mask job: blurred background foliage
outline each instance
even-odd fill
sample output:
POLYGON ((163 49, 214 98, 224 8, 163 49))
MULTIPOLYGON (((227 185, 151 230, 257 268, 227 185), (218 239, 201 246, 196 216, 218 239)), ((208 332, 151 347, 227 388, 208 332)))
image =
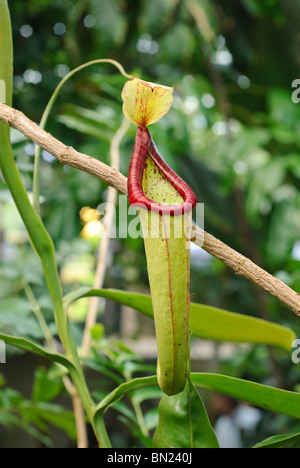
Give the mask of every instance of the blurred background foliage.
MULTIPOLYGON (((300 292, 300 197, 299 193, 300 181, 300 106, 292 102, 292 81, 299 77, 300 52, 300 6, 297 0, 50 0, 9 1, 12 19, 15 58, 14 105, 37 123, 57 83, 71 69, 89 60, 106 57, 118 60, 128 73, 175 88, 174 104, 168 115, 150 130, 165 160, 189 183, 205 207, 205 229, 300 292)), ((72 168, 62 166, 44 150, 41 171, 42 216, 55 244, 60 272, 66 293, 82 285, 92 286, 99 244, 99 228, 96 207, 106 199, 107 188, 102 182, 72 168)), ((66 144, 109 164, 110 141, 122 121, 121 92, 125 80, 109 65, 97 65, 81 72, 66 85, 52 113, 47 129, 66 144)), ((40 339, 42 335, 32 311, 32 291, 50 326, 54 330, 52 310, 39 263, 33 252, 5 185, 0 177, 0 327, 3 332, 40 339)), ((191 254, 191 300, 258 317, 289 326, 299 335, 300 327, 296 317, 280 303, 198 248, 193 248, 191 254)), ((288 356, 279 351, 260 346, 239 348, 227 357, 215 350, 213 362, 203 362, 206 367, 235 376, 294 390, 299 377, 288 356)), ((138 239, 113 239, 104 286, 135 291, 149 291, 142 240, 138 239)), ((17 132, 12 132, 15 156, 28 192, 32 190, 34 145, 17 132)), ((122 319, 118 305, 99 302, 99 311, 108 335, 119 332, 122 319)), ((132 125, 121 145, 121 172, 127 174, 136 129, 132 125)), ((291 423, 280 416, 271 419, 267 413, 261 425, 262 436, 269 436, 291 423)), ((71 311, 79 340, 87 308, 87 300, 78 302, 71 311)), ((139 339, 139 328, 135 328, 135 339, 139 339)))

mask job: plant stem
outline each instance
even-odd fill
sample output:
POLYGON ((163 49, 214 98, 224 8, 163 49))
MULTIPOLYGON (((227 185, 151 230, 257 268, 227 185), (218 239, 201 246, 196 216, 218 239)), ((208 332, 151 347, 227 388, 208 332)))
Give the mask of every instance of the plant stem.
MULTIPOLYGON (((1 64, 0 73, 0 87, 1 85, 0 93, 0 97, 5 97, 4 102, 11 106, 12 104, 13 73, 13 51, 12 34, 10 16, 8 7, 7 0, 0 0, 0 66, 1 64)), ((0 132, 2 138, 2 132, 7 133, 3 124, 0 127, 0 132)))
POLYGON ((147 427, 145 421, 144 416, 139 403, 137 401, 134 395, 131 398, 132 403, 138 422, 139 425, 142 433, 145 437, 149 437, 150 435, 147 427))
MULTIPOLYGON (((64 376, 62 379, 64 385, 70 396, 72 400, 74 414, 77 433, 77 448, 88 448, 88 443, 87 434, 85 420, 85 416, 80 398, 76 389, 70 380, 68 376, 64 376)), ((45 319, 42 313, 38 303, 28 282, 24 278, 23 283, 23 288, 34 313, 42 331, 48 346, 53 352, 57 351, 54 339, 45 319)))
MULTIPOLYGON (((108 436, 104 420, 102 414, 97 416, 96 411, 93 418, 93 425, 94 431, 97 437, 99 446, 101 448, 111 448, 111 444, 108 436)), ((94 410, 96 409, 95 407, 94 410)))
MULTIPOLYGON (((62 88, 69 79, 78 72, 90 66, 102 63, 109 63, 115 66, 120 72, 123 76, 128 78, 132 78, 132 76, 127 74, 124 69, 119 63, 114 60, 110 59, 98 59, 86 63, 82 65, 69 72, 60 82, 53 93, 46 107, 39 125, 41 129, 45 129, 50 113, 53 107, 62 88)), ((40 216, 40 204, 39 200, 40 194, 40 168, 42 148, 41 146, 37 146, 35 153, 34 173, 33 184, 33 206, 40 216)))
MULTIPOLYGON (((145 421, 143 413, 141 409, 140 403, 137 400, 134 393, 132 394, 134 395, 130 395, 131 402, 137 418, 138 424, 142 433, 145 437, 149 437, 150 435, 147 427, 145 421)), ((125 378, 127 383, 132 381, 132 376, 131 372, 124 371, 124 376, 125 378)))
POLYGON ((32 310, 39 324, 49 348, 55 351, 55 345, 53 337, 51 331, 50 331, 47 323, 42 313, 38 303, 28 282, 24 279, 22 283, 23 284, 23 288, 30 304, 31 304, 32 310))
MULTIPOLYGON (((32 206, 15 162, 10 141, 10 128, 1 122, 0 127, 0 167, 4 179, 10 191, 27 230, 34 249, 39 257, 42 265, 49 292, 53 303, 55 319, 59 336, 68 356, 75 366, 70 368, 70 374, 84 408, 92 424, 94 415, 93 410, 94 405, 89 392, 81 366, 76 347, 71 331, 67 315, 63 303, 62 290, 57 269, 54 246, 52 240, 43 225, 37 213, 32 206)), ((12 102, 13 55, 11 26, 7 0, 0 0, 0 84, 5 86, 5 99, 10 105, 12 102)))

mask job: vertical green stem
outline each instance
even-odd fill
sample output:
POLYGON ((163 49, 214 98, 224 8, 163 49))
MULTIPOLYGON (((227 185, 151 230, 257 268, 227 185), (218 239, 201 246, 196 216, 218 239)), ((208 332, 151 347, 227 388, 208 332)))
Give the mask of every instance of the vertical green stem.
POLYGON ((145 421, 143 413, 141 407, 139 403, 136 399, 134 395, 133 395, 131 399, 132 403, 137 419, 139 426, 144 437, 149 437, 150 435, 147 427, 145 421))
POLYGON ((24 290, 28 300, 31 305, 32 310, 37 320, 42 331, 47 344, 49 348, 55 350, 55 347, 53 337, 51 332, 44 317, 35 297, 31 288, 28 282, 24 279, 23 284, 23 288, 24 290))
MULTIPOLYGON (((68 357, 73 361, 74 369, 70 371, 71 377, 77 390, 85 410, 92 424, 94 415, 93 411, 94 405, 89 392, 80 362, 73 336, 70 330, 68 319, 63 303, 63 295, 56 264, 54 246, 52 240, 43 225, 37 213, 32 207, 19 172, 15 163, 10 141, 10 128, 6 125, 0 122, 0 168, 5 181, 10 191, 28 232, 32 244, 41 261, 47 285, 54 307, 55 319, 59 335, 68 357)), ((11 24, 7 0, 0 0, 0 85, 5 87, 5 102, 11 106, 12 100, 13 54, 11 24)), ((98 441, 107 445, 107 437, 102 428, 98 441)))
MULTIPOLYGON (((10 128, 1 122, 0 127, 0 168, 20 214, 26 227, 33 246, 42 263, 48 288, 54 305, 55 312, 55 316, 60 337, 67 350, 70 348, 69 337, 67 331, 67 318, 63 306, 61 285, 59 279, 56 265, 54 247, 52 240, 45 229, 39 218, 33 209, 30 202, 19 172, 15 163, 10 142, 10 128)), ((9 11, 6 0, 0 0, 0 78, 6 85, 6 102, 12 104, 13 50, 9 11)))
MULTIPOLYGON (((3 94, 5 98, 4 102, 8 105, 12 105, 12 91, 13 69, 13 56, 12 35, 10 17, 7 2, 7 0, 0 0, 0 35, 1 53, 0 82, 1 87, 0 98, 3 94), (3 87, 5 87, 4 93, 3 91, 3 87)), ((0 135, 2 140, 2 133, 4 128, 6 128, 5 124, 0 123, 0 135)))
POLYGON ((103 417, 103 415, 95 414, 94 413, 93 422, 93 428, 98 440, 99 446, 101 448, 111 448, 111 444, 108 436, 105 424, 103 417))

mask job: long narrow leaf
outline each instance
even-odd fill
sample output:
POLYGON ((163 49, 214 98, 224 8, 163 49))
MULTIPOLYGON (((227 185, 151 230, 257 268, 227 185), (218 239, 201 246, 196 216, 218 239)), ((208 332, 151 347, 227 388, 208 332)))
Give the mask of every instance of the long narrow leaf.
MULTIPOLYGON (((206 389, 227 395, 233 398, 246 402, 263 409, 294 417, 300 419, 300 394, 295 392, 288 391, 240 379, 217 374, 207 373, 190 373, 191 380, 196 387, 206 389)), ((102 414, 112 405, 125 395, 139 388, 152 386, 157 384, 157 379, 155 375, 150 377, 137 378, 121 385, 103 399, 98 405, 96 410, 102 414)))
MULTIPOLYGON (((67 332, 67 319, 62 306, 62 292, 57 270, 54 247, 53 242, 40 219, 31 204, 20 174, 15 162, 10 141, 10 129, 8 125, 0 122, 0 169, 4 179, 11 193, 18 210, 27 230, 33 246, 41 261, 43 268, 46 281, 54 306, 56 322, 60 336, 64 345, 68 344, 70 338, 67 332)), ((12 37, 9 11, 7 1, 5 0, 0 0, 0 86, 5 88, 5 100, 8 104, 12 104, 13 57, 12 37)))
MULTIPOLYGON (((55 250, 53 242, 36 211, 34 209, 31 204, 19 171, 15 162, 10 141, 10 131, 9 126, 2 123, 0 125, 0 169, 29 235, 33 247, 40 259, 48 289, 53 303, 55 319, 59 336, 67 353, 72 356, 75 367, 69 367, 72 378, 85 408, 88 414, 91 415, 91 410, 92 402, 83 373, 78 355, 74 338, 71 332, 68 318, 63 305, 62 289, 58 272, 55 256, 55 250)), ((0 84, 4 82, 6 89, 6 102, 10 104, 12 100, 13 58, 12 38, 9 12, 7 1, 0 0, 0 84)), ((25 342, 20 338, 19 344, 25 342)))
POLYGON ((241 400, 263 409, 276 412, 300 419, 300 394, 298 393, 279 389, 240 379, 217 374, 195 373, 191 373, 191 379, 195 386, 207 389, 227 395, 233 398, 241 400))
POLYGON ((134 390, 141 388, 157 385, 157 378, 158 377, 154 376, 149 377, 137 378, 123 384, 122 384, 105 397, 96 407, 96 413, 100 413, 103 414, 108 408, 121 399, 124 395, 129 393, 134 390))
MULTIPOLYGON (((190 327, 193 331, 193 335, 210 340, 223 341, 256 343, 279 346, 290 352, 292 344, 296 337, 295 333, 289 328, 253 317, 227 311, 206 305, 190 303, 190 327)), ((97 290, 85 288, 81 288, 65 297, 66 302, 71 303, 79 298, 95 296, 102 297, 116 301, 124 305, 131 307, 148 316, 153 317, 152 301, 150 295, 127 292, 111 289, 101 289, 97 290)))
POLYGON ((27 339, 8 335, 0 333, 0 339, 6 343, 10 345, 14 346, 25 351, 27 351, 43 357, 48 359, 54 362, 56 362, 62 365, 68 369, 74 369, 72 362, 66 357, 62 354, 54 353, 31 341, 27 339))
POLYGON ((278 435, 268 438, 261 442, 256 444, 253 448, 300 448, 300 433, 295 434, 279 435, 278 435))

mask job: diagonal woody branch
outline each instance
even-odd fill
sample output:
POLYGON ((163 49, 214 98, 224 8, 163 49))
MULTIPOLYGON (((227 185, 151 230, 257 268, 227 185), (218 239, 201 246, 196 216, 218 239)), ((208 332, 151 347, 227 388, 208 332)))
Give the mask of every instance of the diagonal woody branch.
POLYGON ((25 116, 23 113, 4 104, 0 103, 0 120, 6 123, 10 126, 18 130, 30 140, 36 143, 55 157, 63 164, 73 167, 93 175, 122 193, 127 195, 127 178, 114 169, 108 166, 100 161, 79 152, 73 148, 65 145, 25 116))
MULTIPOLYGON (((50 134, 42 129, 19 111, 8 106, 0 103, 0 120, 19 131, 29 139, 37 144, 58 159, 62 164, 71 166, 80 170, 88 173, 98 178, 123 194, 127 194, 127 178, 119 172, 98 160, 75 150, 74 148, 65 145, 50 134)), ((280 280, 271 275, 244 256, 240 254, 210 234, 193 225, 193 234, 192 241, 196 244, 231 268, 238 274, 255 283, 278 299, 292 310, 296 315, 300 317, 300 295, 290 288, 280 280)))
POLYGON ((296 315, 300 317, 300 295, 277 278, 273 276, 257 265, 248 258, 239 253, 210 234, 195 226, 192 226, 194 238, 193 240, 196 244, 201 246, 201 242, 203 242, 202 248, 234 270, 237 274, 255 283, 263 289, 274 296, 296 313, 296 315))

